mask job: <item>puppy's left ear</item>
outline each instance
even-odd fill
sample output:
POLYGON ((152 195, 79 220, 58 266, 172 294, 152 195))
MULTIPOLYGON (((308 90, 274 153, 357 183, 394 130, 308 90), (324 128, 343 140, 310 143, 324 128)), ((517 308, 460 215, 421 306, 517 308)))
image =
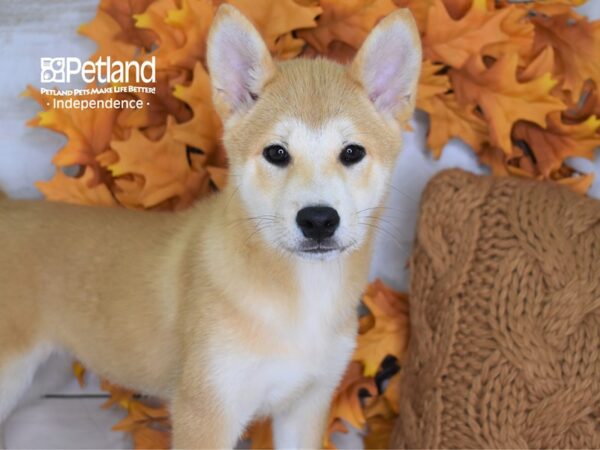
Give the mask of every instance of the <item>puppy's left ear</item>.
POLYGON ((378 111, 385 116, 392 117, 400 121, 408 120, 412 116, 416 100, 416 92, 421 66, 422 53, 419 32, 412 15, 408 9, 400 9, 385 17, 371 32, 362 46, 351 65, 350 70, 351 76, 362 85, 378 111))
POLYGON ((264 41, 253 25, 233 6, 226 4, 219 7, 209 34, 207 52, 207 62, 211 78, 213 94, 213 101, 217 110, 224 121, 233 114, 245 111, 251 107, 261 93, 266 82, 271 78, 275 71, 275 65, 264 41))

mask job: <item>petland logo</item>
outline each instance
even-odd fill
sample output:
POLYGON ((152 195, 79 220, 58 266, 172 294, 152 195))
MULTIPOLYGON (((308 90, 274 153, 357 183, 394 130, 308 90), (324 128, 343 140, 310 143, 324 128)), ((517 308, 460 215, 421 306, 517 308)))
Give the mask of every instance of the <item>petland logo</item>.
POLYGON ((41 72, 40 78, 42 83, 70 83, 72 79, 78 76, 86 83, 154 83, 156 78, 155 56, 150 60, 142 62, 113 60, 109 57, 99 59, 95 61, 86 61, 82 63, 81 59, 76 57, 59 57, 55 58, 44 57, 40 58, 41 72))

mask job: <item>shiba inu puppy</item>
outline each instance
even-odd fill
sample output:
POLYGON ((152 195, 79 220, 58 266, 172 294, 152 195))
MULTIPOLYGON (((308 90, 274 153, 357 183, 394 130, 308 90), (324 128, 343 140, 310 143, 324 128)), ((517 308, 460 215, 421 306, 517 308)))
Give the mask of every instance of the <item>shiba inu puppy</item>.
POLYGON ((87 366, 113 382, 167 399, 172 409, 174 448, 231 448, 252 419, 271 415, 277 448, 318 448, 321 444, 331 397, 352 355, 357 331, 357 303, 366 283, 374 230, 400 144, 402 125, 413 113, 421 56, 418 31, 407 9, 391 13, 374 29, 352 63, 346 67, 323 59, 274 62, 256 29, 233 6, 220 7, 208 40, 208 62, 213 84, 213 99, 224 124, 224 142, 230 160, 230 179, 225 190, 181 213, 144 212, 33 201, 0 201, 0 423, 7 417, 31 382, 37 366, 55 350, 70 351, 87 366))

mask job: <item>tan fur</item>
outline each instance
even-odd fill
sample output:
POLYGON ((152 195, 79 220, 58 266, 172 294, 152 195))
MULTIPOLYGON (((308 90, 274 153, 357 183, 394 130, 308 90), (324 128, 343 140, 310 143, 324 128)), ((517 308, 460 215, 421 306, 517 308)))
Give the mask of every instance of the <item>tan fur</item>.
MULTIPOLYGON (((263 60, 265 78, 260 86, 260 100, 250 109, 237 114, 216 91, 215 100, 226 124, 224 140, 233 172, 228 188, 182 213, 143 212, 32 201, 0 200, 0 312, 0 423, 4 420, 20 393, 2 377, 20 364, 33 368, 50 349, 61 348, 74 353, 85 365, 113 382, 167 399, 172 404, 174 446, 184 448, 231 448, 249 421, 258 414, 274 415, 276 444, 315 448, 320 445, 330 398, 350 356, 357 327, 355 307, 365 284, 371 252, 372 229, 361 246, 330 261, 306 261, 266 244, 241 197, 236 177, 244 166, 259 158, 277 117, 289 116, 315 127, 342 116, 355 126, 372 159, 356 181, 359 189, 369 189, 375 175, 374 164, 381 164, 389 174, 400 146, 400 124, 381 116, 367 97, 356 75, 340 65, 320 59, 291 61, 275 65, 263 60), (278 392, 281 361, 309 368, 290 392, 278 392), (249 378, 275 376, 275 380, 250 408, 254 385, 242 386, 249 378), (299 273, 332 292, 332 298, 306 298, 312 287, 299 273), (316 341, 300 333, 309 328, 317 330, 316 341), (319 280, 322 273, 334 273, 335 279, 319 280)), ((315 179, 310 165, 299 156, 292 175, 303 184, 315 179)), ((281 187, 259 170, 254 183, 256 191, 266 195, 281 187)), ((329 176, 348 177, 335 158, 324 162, 322 169, 329 176)), ((215 22, 239 13, 223 8, 215 22)), ((406 118, 413 109, 410 102, 401 112, 406 118)), ((238 18, 240 28, 249 25, 238 18)))

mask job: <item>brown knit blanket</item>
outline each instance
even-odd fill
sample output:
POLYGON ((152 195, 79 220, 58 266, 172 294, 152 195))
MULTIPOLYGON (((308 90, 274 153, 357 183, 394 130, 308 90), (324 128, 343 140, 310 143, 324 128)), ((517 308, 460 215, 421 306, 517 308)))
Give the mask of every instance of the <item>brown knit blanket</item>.
POLYGON ((420 448, 600 448, 600 202, 583 197, 555 184, 506 178, 479 177, 457 170, 441 173, 430 182, 423 197, 416 243, 411 263, 412 274, 410 300, 411 335, 406 359, 403 364, 400 400, 400 417, 391 443, 395 447, 420 448))

